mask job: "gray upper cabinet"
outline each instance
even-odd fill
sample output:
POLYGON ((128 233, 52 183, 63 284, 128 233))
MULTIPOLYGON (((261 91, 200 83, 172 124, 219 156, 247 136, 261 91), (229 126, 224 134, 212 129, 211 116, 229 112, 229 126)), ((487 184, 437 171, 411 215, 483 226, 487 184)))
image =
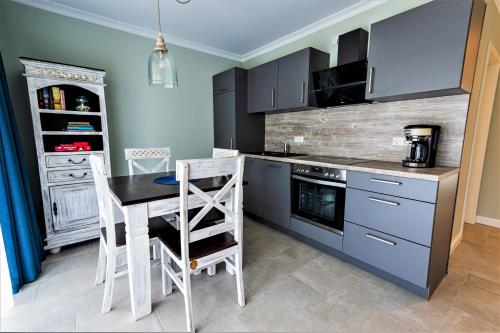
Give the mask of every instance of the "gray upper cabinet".
POLYGON ((316 106, 314 95, 309 93, 312 86, 312 72, 328 68, 329 64, 329 54, 313 48, 307 48, 253 68, 248 71, 248 113, 267 112, 281 110, 302 110, 316 106))
POLYGON ((214 138, 214 147, 228 149, 237 149, 244 152, 264 150, 264 116, 261 114, 249 114, 247 111, 247 71, 240 68, 233 68, 213 76, 214 138))
POLYGON ((307 48, 278 59, 278 86, 277 105, 279 110, 291 110, 295 109, 302 110, 308 107, 315 107, 316 105, 313 94, 310 94, 310 89, 313 85, 312 80, 312 72, 319 70, 328 68, 329 62, 329 54, 313 48, 307 48))
POLYGON ((278 60, 274 60, 251 69, 248 72, 248 112, 251 113, 271 111, 277 109, 278 70, 278 60))
POLYGON ((373 24, 370 33, 369 65, 367 79, 366 100, 389 101, 467 93, 471 91, 473 78, 485 7, 483 0, 468 0, 456 1, 436 0, 373 24))

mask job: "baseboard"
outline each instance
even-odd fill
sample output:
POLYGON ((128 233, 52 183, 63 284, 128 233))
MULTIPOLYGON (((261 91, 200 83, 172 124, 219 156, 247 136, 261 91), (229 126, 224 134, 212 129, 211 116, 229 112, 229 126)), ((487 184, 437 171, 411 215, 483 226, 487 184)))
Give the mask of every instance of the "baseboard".
POLYGON ((462 231, 454 237, 451 242, 450 249, 450 256, 458 246, 461 243, 462 239, 463 232, 462 231))
POLYGON ((488 225, 493 227, 500 228, 500 220, 498 219, 491 218, 482 216, 477 216, 476 218, 476 222, 481 224, 488 225))

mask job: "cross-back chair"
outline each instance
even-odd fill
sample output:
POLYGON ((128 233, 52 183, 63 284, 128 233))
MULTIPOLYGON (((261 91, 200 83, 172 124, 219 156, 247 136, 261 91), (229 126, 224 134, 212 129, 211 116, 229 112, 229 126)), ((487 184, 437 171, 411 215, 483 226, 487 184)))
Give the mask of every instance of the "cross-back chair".
POLYGON ((145 173, 152 173, 164 171, 169 171, 169 163, 171 155, 171 151, 170 147, 159 147, 155 148, 125 148, 125 158, 128 162, 129 172, 130 176, 135 174, 134 169, 135 168, 145 173), (144 166, 137 161, 141 160, 161 160, 150 171, 144 166))
MULTIPOLYGON (((115 277, 126 274, 128 270, 117 271, 117 260, 126 260, 126 234, 124 222, 116 223, 113 208, 113 203, 105 172, 104 162, 101 156, 95 155, 91 155, 90 160, 96 191, 99 211, 100 229, 100 243, 97 270, 95 285, 105 283, 104 294, 102 306, 102 312, 105 313, 111 311, 112 297, 115 277)), ((162 218, 153 218, 148 220, 149 224, 150 246, 159 246, 158 234, 163 232, 167 224, 162 218)))
MULTIPOLYGON (((163 294, 166 296, 172 293, 172 280, 184 296, 187 326, 189 331, 194 331, 191 294, 191 284, 190 275, 201 269, 223 261, 232 266, 235 273, 239 306, 243 307, 245 303, 242 269, 242 257, 243 235, 242 223, 243 219, 242 211, 243 191, 242 187, 243 180, 244 156, 226 158, 190 160, 176 161, 176 177, 180 182, 180 231, 173 229, 169 232, 160 235, 163 294), (227 182, 216 194, 210 196, 188 180, 216 177, 227 176, 227 182), (219 223, 199 228, 201 221, 213 207, 224 213, 225 219, 219 223), (189 193, 201 200, 205 201, 205 205, 193 218, 189 219, 187 204, 189 193), (175 271, 172 262, 179 268, 180 272, 175 271)), ((188 200, 196 200, 191 196, 188 200)))

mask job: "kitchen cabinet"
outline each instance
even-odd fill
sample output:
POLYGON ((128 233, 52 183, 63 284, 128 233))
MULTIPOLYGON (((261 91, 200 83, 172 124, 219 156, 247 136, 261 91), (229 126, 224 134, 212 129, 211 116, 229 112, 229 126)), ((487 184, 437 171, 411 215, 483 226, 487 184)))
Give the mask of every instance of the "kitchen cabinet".
POLYGON ((347 171, 347 188, 343 248, 344 253, 354 259, 354 263, 362 262, 364 268, 427 298, 431 295, 447 272, 458 173, 439 182, 353 171, 347 171))
POLYGON ((313 86, 312 81, 312 72, 328 68, 329 64, 329 54, 325 52, 312 48, 307 48, 253 68, 248 71, 248 112, 252 113, 276 111, 280 110, 302 110, 311 107, 316 107, 315 95, 310 93, 313 86))
POLYGON ((378 101, 389 101, 467 93, 471 90, 485 8, 485 3, 481 0, 466 0, 458 1, 436 0, 413 9, 372 24, 370 34, 366 99, 378 101))
POLYGON ((263 199, 263 218, 270 222, 285 228, 290 228, 291 206, 290 181, 291 173, 291 166, 289 163, 265 161, 264 166, 263 181, 264 183, 262 195, 263 199))
POLYGON ((264 115, 260 114, 249 114, 247 111, 247 71, 240 68, 233 68, 213 76, 213 95, 214 135, 214 148, 235 149, 242 151, 259 151, 264 149, 264 115))
POLYGON ((243 179, 248 183, 243 188, 244 194, 243 209, 248 212, 258 217, 262 218, 263 214, 264 182, 263 184, 264 166, 265 161, 257 159, 247 158, 245 160, 245 166, 243 179))
POLYGON ((248 71, 248 113, 255 113, 276 110, 277 108, 278 71, 278 60, 274 60, 253 68, 248 71))
POLYGON ((328 68, 329 62, 329 54, 313 48, 307 48, 278 59, 278 82, 277 109, 282 110, 304 109, 309 106, 316 107, 315 95, 309 93, 313 86, 312 79, 312 72, 319 70, 328 68))
POLYGON ((285 228, 290 228, 291 207, 290 188, 291 165, 287 163, 268 161, 258 159, 248 158, 245 161, 244 180, 248 183, 244 187, 244 197, 243 206, 244 210, 271 223, 278 225, 285 228))

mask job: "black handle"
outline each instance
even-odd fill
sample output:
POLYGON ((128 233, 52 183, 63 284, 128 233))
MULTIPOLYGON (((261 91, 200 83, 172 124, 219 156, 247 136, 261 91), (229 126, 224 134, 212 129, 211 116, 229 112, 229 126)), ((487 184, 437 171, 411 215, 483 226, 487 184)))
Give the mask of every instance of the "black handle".
POLYGON ((81 179, 86 177, 87 175, 86 171, 85 173, 84 173, 80 176, 75 176, 74 174, 70 173, 69 176, 76 179, 81 179))
POLYGON ((83 159, 79 162, 75 162, 72 158, 69 158, 68 161, 69 162, 73 164, 81 164, 86 161, 86 158, 81 158, 83 159))
POLYGON ((57 216, 58 214, 58 210, 56 202, 53 202, 53 206, 52 209, 53 207, 53 212, 54 216, 57 216))
POLYGON ((226 88, 218 89, 218 92, 220 92, 228 90, 227 86, 226 88))

